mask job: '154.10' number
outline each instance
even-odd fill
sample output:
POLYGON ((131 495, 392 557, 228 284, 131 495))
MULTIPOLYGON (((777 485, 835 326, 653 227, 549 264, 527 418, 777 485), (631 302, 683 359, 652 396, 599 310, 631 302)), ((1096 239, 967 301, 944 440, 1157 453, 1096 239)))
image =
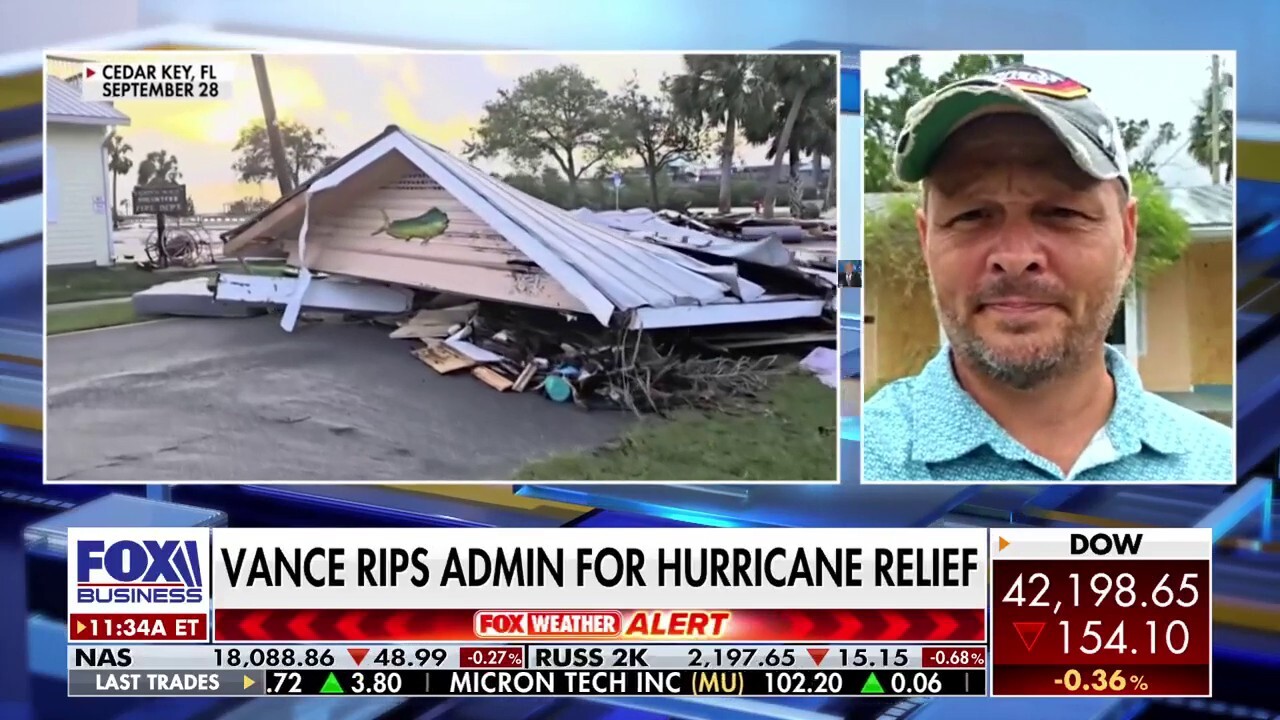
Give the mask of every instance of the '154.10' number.
MULTIPOLYGON (((1082 654, 1091 655, 1106 651, 1121 654, 1135 651, 1126 642, 1126 624, 1122 621, 1118 622, 1104 639, 1103 621, 1086 621, 1078 639, 1074 637, 1071 621, 1063 620, 1058 623, 1062 630, 1063 654, 1071 654, 1073 647, 1082 654)), ((1173 655, 1180 655, 1186 652, 1190 642, 1190 632, 1186 623, 1181 620, 1173 620, 1165 624, 1149 619, 1145 624, 1148 630, 1148 653, 1152 656, 1166 652, 1173 655)))

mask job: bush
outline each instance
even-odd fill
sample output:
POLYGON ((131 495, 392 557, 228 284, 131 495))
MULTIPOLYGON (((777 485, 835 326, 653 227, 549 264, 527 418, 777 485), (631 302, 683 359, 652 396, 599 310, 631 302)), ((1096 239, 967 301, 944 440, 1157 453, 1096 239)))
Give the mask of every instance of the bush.
POLYGON ((1185 252, 1191 240, 1191 232, 1188 223, 1173 207, 1164 189, 1156 179, 1144 174, 1134 176, 1134 194, 1138 201, 1137 250, 1133 277, 1137 287, 1143 287, 1154 277, 1178 261, 1185 252))
POLYGON ((869 276, 906 296, 928 287, 928 273, 919 244, 915 216, 918 205, 917 199, 906 195, 889 197, 885 207, 878 210, 864 213, 864 277, 869 276))

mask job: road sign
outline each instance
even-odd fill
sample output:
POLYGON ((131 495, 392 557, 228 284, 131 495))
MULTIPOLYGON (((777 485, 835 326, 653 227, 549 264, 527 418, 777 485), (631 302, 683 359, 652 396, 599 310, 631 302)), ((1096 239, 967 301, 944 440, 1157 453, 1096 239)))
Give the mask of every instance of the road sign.
POLYGON ((615 188, 619 188, 623 184, 623 180, 621 172, 614 172, 611 177, 612 183, 615 188))
POLYGON ((188 207, 186 189, 185 185, 176 184, 158 185, 138 186, 134 188, 131 209, 135 214, 142 215, 162 214, 171 215, 186 215, 188 207))

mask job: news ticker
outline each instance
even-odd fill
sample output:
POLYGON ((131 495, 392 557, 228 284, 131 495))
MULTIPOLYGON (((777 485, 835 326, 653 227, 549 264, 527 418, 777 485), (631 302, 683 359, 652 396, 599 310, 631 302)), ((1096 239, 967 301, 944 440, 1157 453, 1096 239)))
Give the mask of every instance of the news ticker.
POLYGON ((319 645, 232 645, 210 644, 178 645, 77 645, 68 647, 68 668, 74 670, 105 669, 153 670, 326 669, 349 670, 386 669, 646 669, 801 669, 978 669, 987 666, 985 645, 745 645, 667 644, 472 644, 416 644, 371 646, 319 645))
POLYGON ((86 63, 79 79, 82 97, 85 101, 108 102, 122 100, 230 100, 234 91, 235 63, 227 59, 211 60, 207 62, 104 62, 86 63))
POLYGON ((1046 696, 1097 695, 1210 696, 1211 533, 1200 529, 1083 530, 1047 529, 692 529, 639 538, 628 530, 160 529, 72 528, 70 535, 68 630, 70 642, 161 643, 414 643, 531 642, 805 644, 861 643, 912 644, 992 643, 988 660, 995 695, 1046 696))
POLYGON ((886 672, 847 670, 416 670, 287 670, 143 672, 84 670, 69 672, 68 695, 73 697, 284 696, 327 696, 372 695, 449 697, 534 696, 715 696, 789 697, 798 696, 982 696, 986 694, 985 670, 910 670, 886 672))

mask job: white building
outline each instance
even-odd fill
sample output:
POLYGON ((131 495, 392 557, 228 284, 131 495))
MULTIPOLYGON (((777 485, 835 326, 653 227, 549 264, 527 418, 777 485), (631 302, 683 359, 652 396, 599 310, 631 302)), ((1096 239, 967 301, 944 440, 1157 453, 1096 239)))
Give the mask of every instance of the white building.
POLYGON ((111 197, 106 144, 115 126, 129 126, 130 119, 108 103, 85 101, 76 85, 52 76, 47 76, 46 104, 45 187, 47 227, 45 237, 48 265, 109 265, 113 262, 111 197))

